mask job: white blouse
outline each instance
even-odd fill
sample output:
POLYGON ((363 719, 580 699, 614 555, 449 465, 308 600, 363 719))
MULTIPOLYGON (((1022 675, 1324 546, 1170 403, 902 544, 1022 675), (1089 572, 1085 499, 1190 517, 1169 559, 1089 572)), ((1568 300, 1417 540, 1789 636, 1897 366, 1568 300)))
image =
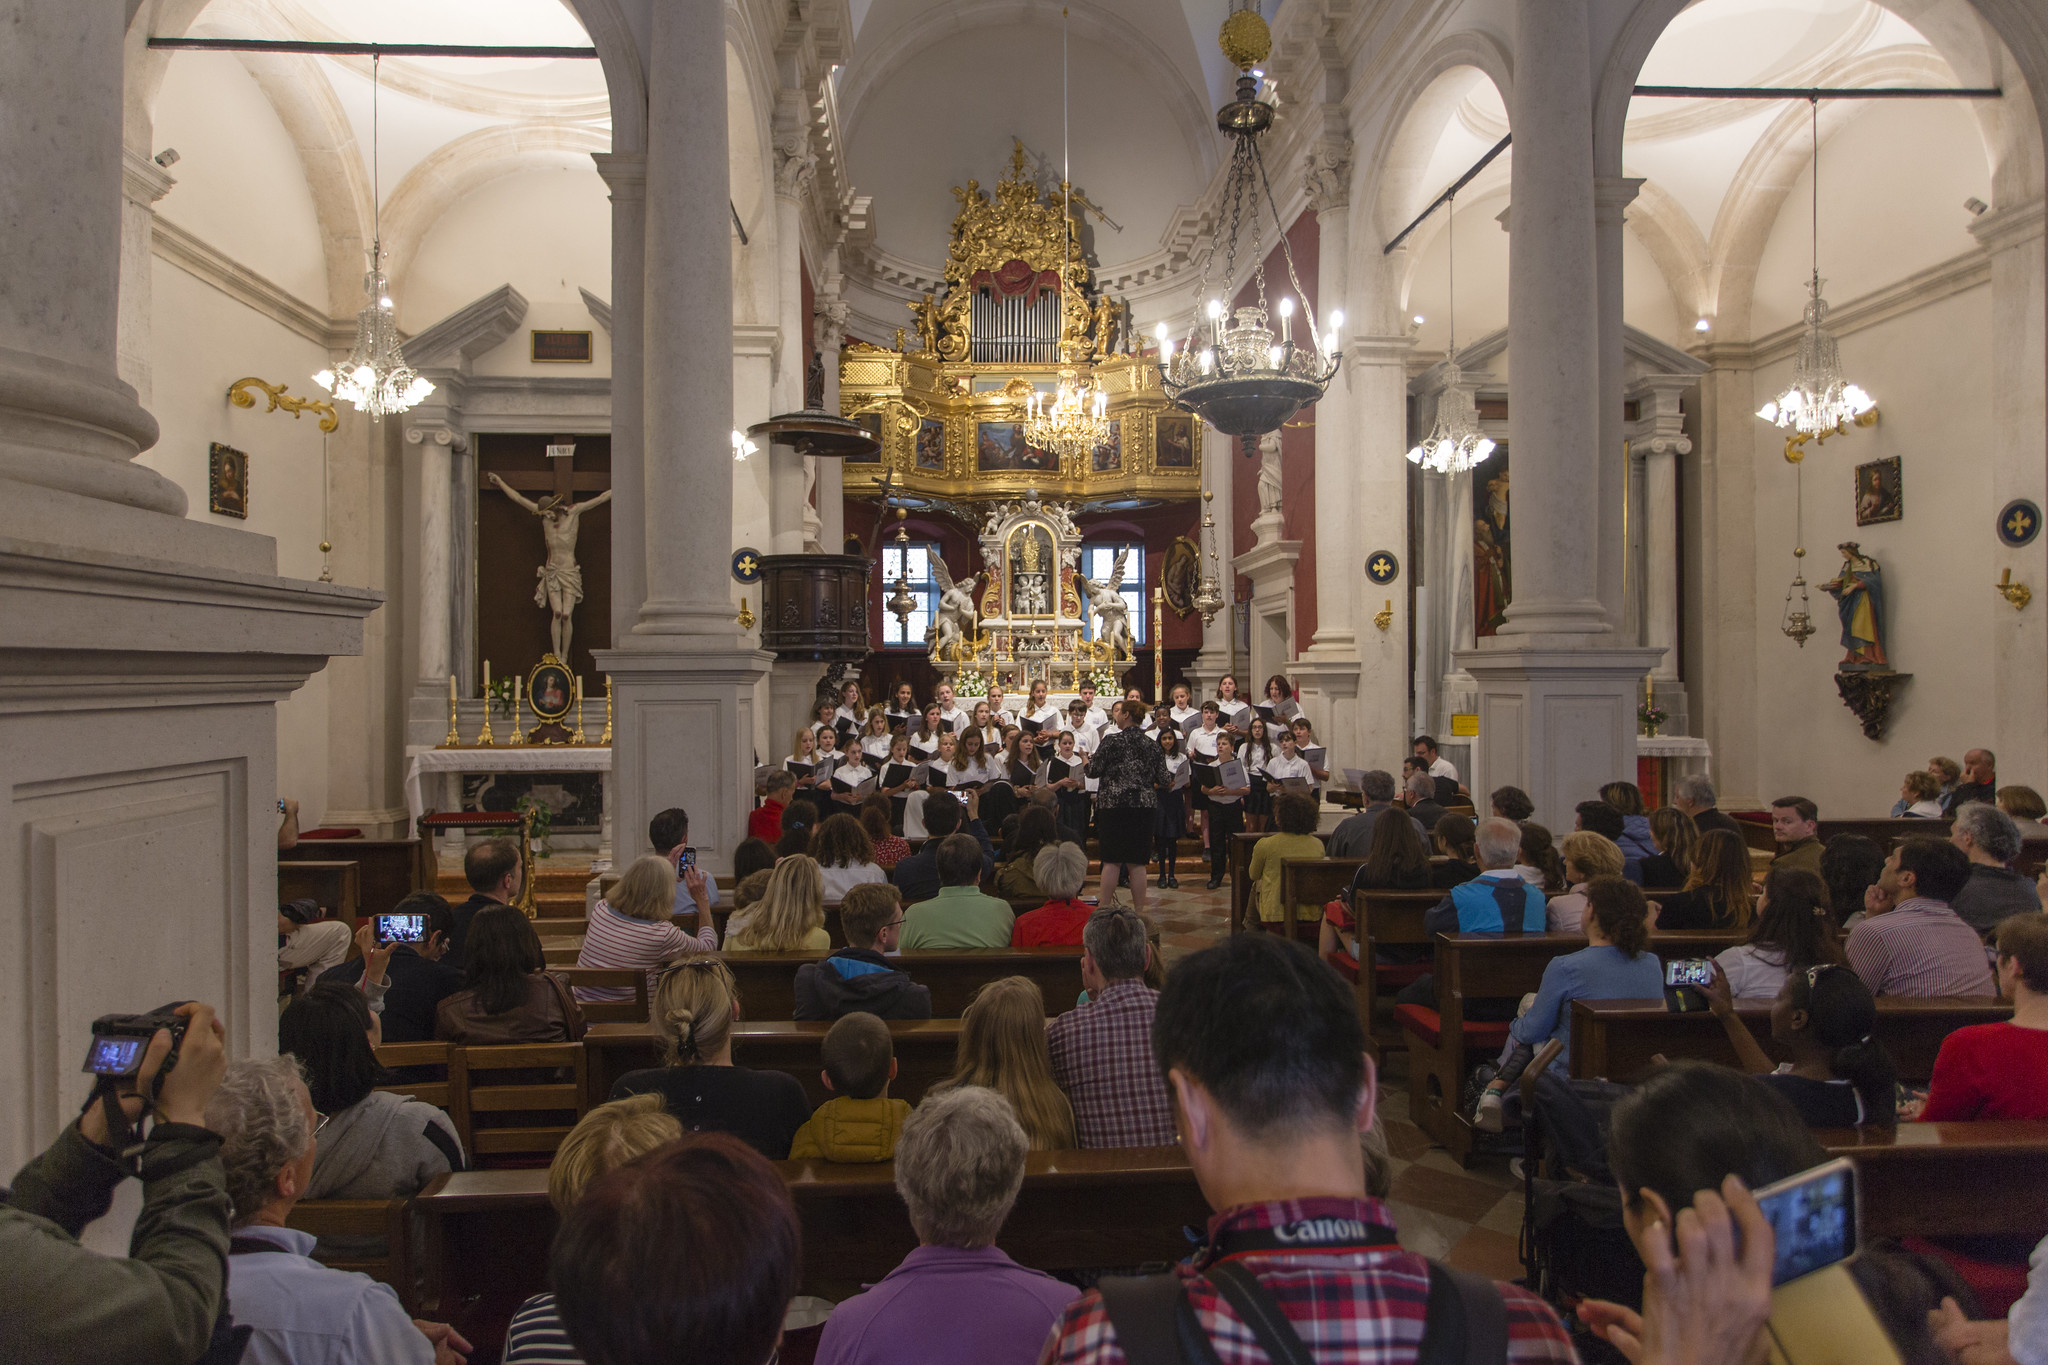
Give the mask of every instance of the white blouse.
POLYGON ((835 768, 831 776, 834 781, 842 781, 855 787, 870 777, 876 775, 875 771, 867 766, 863 760, 864 756, 857 752, 852 755, 850 760, 842 766, 835 768))
POLYGON ((1175 724, 1184 726, 1189 719, 1199 717, 1200 713, 1199 708, 1191 707, 1171 707, 1168 714, 1175 724))
POLYGON ((854 708, 850 708, 843 705, 835 709, 834 716, 835 726, 837 721, 843 719, 851 723, 857 732, 865 726, 866 717, 864 713, 854 708))
POLYGON ((1281 778, 1294 777, 1314 781, 1313 771, 1307 761, 1297 754, 1290 758, 1276 751, 1272 759, 1265 762, 1262 771, 1269 780, 1277 783, 1281 778))
POLYGON ((887 882, 887 874, 874 863, 857 863, 859 864, 827 866, 820 869, 823 883, 823 898, 828 901, 843 900, 848 890, 857 885, 887 882))
POLYGON ((920 761, 930 759, 938 753, 940 735, 936 731, 924 738, 913 732, 908 739, 908 748, 911 755, 920 761))
POLYGON ((1063 713, 1056 707, 1048 704, 1038 709, 1026 712, 1023 717, 1040 725, 1042 731, 1056 731, 1062 727, 1063 713))
POLYGON ((1187 745, 1191 756, 1204 758, 1212 764, 1218 756, 1217 736, 1222 732, 1198 729, 1187 736, 1187 745))
POLYGON ((957 735, 965 732, 971 724, 972 720, 971 712, 957 707, 950 710, 941 710, 939 717, 941 723, 951 722, 952 733, 957 735))
POLYGON ((891 735, 876 736, 870 735, 862 738, 860 748, 865 755, 871 758, 886 760, 892 741, 891 735))

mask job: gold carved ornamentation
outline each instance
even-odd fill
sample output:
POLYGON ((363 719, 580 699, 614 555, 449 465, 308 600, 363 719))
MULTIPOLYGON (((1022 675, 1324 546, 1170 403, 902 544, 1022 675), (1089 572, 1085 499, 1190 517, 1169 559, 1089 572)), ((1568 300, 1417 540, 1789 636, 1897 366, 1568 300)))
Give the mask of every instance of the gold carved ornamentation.
POLYGON ((267 412, 283 409, 297 418, 302 412, 310 411, 320 416, 319 431, 331 433, 338 429, 339 419, 337 411, 331 403, 317 398, 292 396, 287 393, 288 385, 272 385, 255 376, 240 379, 230 386, 227 392, 228 401, 236 407, 251 408, 255 406, 255 395, 248 390, 252 387, 261 390, 268 398, 267 412))
POLYGON ((2023 611, 2032 599, 2031 590, 2023 583, 2013 583, 2011 577, 2011 570, 2008 566, 2003 572, 2001 580, 1994 587, 2016 611, 2023 611))

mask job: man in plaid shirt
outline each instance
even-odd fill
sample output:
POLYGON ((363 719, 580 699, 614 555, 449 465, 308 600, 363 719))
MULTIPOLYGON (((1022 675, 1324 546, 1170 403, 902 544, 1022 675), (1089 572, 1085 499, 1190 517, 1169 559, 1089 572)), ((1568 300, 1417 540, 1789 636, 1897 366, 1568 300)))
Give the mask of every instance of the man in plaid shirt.
POLYGON ((1084 927, 1081 972, 1091 1003, 1059 1017, 1047 1029, 1053 1076, 1072 1103, 1081 1148, 1164 1146, 1176 1141, 1173 1117, 1163 1077, 1152 1056, 1152 1028, 1159 995, 1141 980, 1149 956, 1146 921, 1131 910, 1115 906, 1095 910, 1084 927))
MULTIPOLYGON (((1266 934, 1243 934, 1188 957, 1175 968, 1157 1002, 1152 1049, 1173 1095, 1181 1143, 1215 1215, 1204 1247, 1178 1269, 1196 1319, 1224 1365, 1264 1365, 1269 1357, 1204 1271, 1228 1260, 1249 1269, 1321 1365, 1404 1365, 1416 1359, 1424 1328, 1430 1281, 1425 1258, 1397 1247, 1387 1205, 1369 1196, 1359 1133, 1373 1123, 1377 1085, 1351 989, 1304 947, 1266 934)), ((1089 1292, 1065 1309, 1042 1354, 1043 1365, 1119 1365, 1127 1359, 1099 1292, 1089 1292)), ((1548 1306, 1524 1289, 1495 1283, 1505 1308, 1509 1362, 1574 1362, 1571 1340, 1548 1306)))

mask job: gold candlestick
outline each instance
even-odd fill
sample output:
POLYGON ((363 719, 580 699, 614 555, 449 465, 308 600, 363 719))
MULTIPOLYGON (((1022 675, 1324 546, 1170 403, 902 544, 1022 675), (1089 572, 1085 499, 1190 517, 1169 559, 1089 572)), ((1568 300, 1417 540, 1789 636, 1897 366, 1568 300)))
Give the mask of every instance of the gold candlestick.
POLYGON ((484 662, 484 682, 483 699, 485 703, 482 726, 475 742, 478 747, 495 746, 495 738, 491 723, 491 711, 493 700, 490 684, 490 665, 487 658, 484 662))
POLYGON ((461 743, 458 727, 458 685, 456 675, 450 674, 449 682, 450 728, 440 747, 447 748, 459 747, 461 743))
POLYGON ((512 707, 512 726, 507 745, 520 746, 526 743, 523 723, 521 678, 515 673, 512 679, 513 684, 512 707))
POLYGON ((1164 596, 1163 587, 1155 587, 1152 594, 1153 606, 1154 668, 1155 677, 1154 696, 1155 704, 1165 698, 1163 682, 1163 608, 1164 596))
POLYGON ((608 747, 613 744, 613 694, 611 678, 607 675, 605 681, 606 688, 605 701, 605 726, 599 741, 599 745, 608 747))
POLYGON ((576 723, 569 742, 575 745, 583 745, 587 743, 583 720, 583 700, 584 696, 582 680, 580 674, 575 677, 574 690, 574 700, 576 723))

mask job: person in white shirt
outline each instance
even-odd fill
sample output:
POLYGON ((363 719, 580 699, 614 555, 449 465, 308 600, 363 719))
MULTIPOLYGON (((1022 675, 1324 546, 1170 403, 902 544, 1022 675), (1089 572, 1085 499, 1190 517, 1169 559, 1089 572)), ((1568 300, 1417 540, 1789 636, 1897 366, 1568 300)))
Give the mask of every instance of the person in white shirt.
POLYGON ((317 901, 306 897, 278 906, 277 930, 284 940, 278 950, 277 958, 279 971, 306 970, 298 985, 301 994, 325 971, 343 961, 353 940, 349 925, 345 921, 323 919, 317 901))
POLYGON ((1276 674, 1269 678, 1265 688, 1265 697, 1262 704, 1271 709, 1275 723, 1285 725, 1301 712, 1294 690, 1284 675, 1276 674))
POLYGON ((792 740, 792 749, 784 763, 810 766, 816 762, 816 733, 808 726, 796 733, 792 740))
POLYGON ((1055 753, 1047 768, 1047 784, 1055 794, 1057 822, 1064 838, 1085 845, 1090 821, 1091 802, 1086 792, 1087 782, 1085 775, 1086 759, 1075 750, 1075 731, 1062 730, 1057 733, 1055 753), (1068 774, 1059 780, 1052 780, 1052 760, 1065 766, 1068 774))
POLYGON ((1428 774, 1433 778, 1441 777, 1450 779, 1454 783, 1459 780, 1457 767, 1439 755, 1437 743, 1430 735, 1419 735, 1412 742, 1411 750, 1414 757, 1426 761, 1428 774))
POLYGON ((821 822, 813 838, 811 853, 820 866, 823 898, 827 901, 842 900, 850 888, 856 885, 887 882, 887 874, 873 862, 873 843, 855 815, 845 812, 836 812, 821 822))
POLYGON ((1218 682, 1219 725, 1231 732, 1234 738, 1241 740, 1248 728, 1248 720, 1251 713, 1249 706, 1238 697, 1238 684, 1234 676, 1225 674, 1218 682))
POLYGON ((970 713, 956 704, 954 689, 950 683, 940 682, 935 691, 935 699, 939 706, 941 722, 950 725, 951 732, 957 735, 968 729, 971 719, 970 713))
POLYGON ((979 732, 970 727, 957 738, 953 755, 945 766, 947 786, 954 787, 988 783, 1002 775, 989 760, 979 732))
POLYGON ((1177 684, 1170 690, 1171 704, 1168 713, 1174 724, 1183 728, 1184 735, 1187 731, 1187 722, 1200 716, 1200 712, 1192 703, 1191 689, 1185 684, 1177 684))
POLYGON ((1251 791, 1244 804, 1247 832, 1260 833, 1265 831, 1271 811, 1272 794, 1267 779, 1267 764, 1278 756, 1266 720, 1254 712, 1247 722, 1248 733, 1239 750, 1251 782, 1251 791))
POLYGON ((871 761, 878 761, 886 758, 890 751, 892 736, 888 720, 883 708, 876 706, 870 712, 859 747, 863 754, 871 761))
POLYGON ((1939 801, 1939 784, 1936 778, 1926 770, 1914 770, 1906 775, 1900 794, 1904 809, 1901 813, 1904 817, 1927 818, 1942 818, 1944 814, 1939 801))
POLYGON ((891 747, 889 753, 877 767, 878 793, 893 798, 901 795, 911 787, 918 759, 910 753, 908 736, 900 732, 891 736, 891 747), (889 769, 897 767, 907 768, 900 781, 893 785, 888 785, 889 769))
POLYGON ((879 775, 877 770, 869 765, 862 750, 857 747, 847 753, 845 761, 833 771, 825 786, 835 801, 845 805, 857 806, 864 796, 855 797, 849 789, 879 775))
POLYGON ((1297 750, 1302 752, 1302 757, 1311 764, 1312 775, 1319 782, 1328 780, 1331 772, 1325 767, 1317 767, 1307 754, 1306 750, 1317 745, 1311 724, 1305 716, 1298 716, 1291 723, 1297 750))
POLYGON ((858 681, 847 681, 840 690, 840 702, 832 715, 836 726, 841 720, 854 727, 854 733, 858 734, 864 726, 866 715, 866 708, 863 703, 858 681))
POLYGON ((919 724, 911 728, 908 735, 910 753, 920 762, 928 761, 938 754, 942 735, 939 723, 940 705, 935 701, 924 706, 919 724))
POLYGON ((1274 787, 1276 796, 1280 782, 1287 778, 1299 778, 1314 782, 1315 774, 1308 761, 1299 754, 1291 727, 1277 730, 1279 746, 1275 756, 1263 764, 1263 770, 1270 786, 1274 787))
POLYGON ((1067 713, 1063 721, 1063 730, 1074 732, 1076 750, 1084 755, 1092 754, 1099 743, 1100 732, 1095 722, 1096 718, 1084 698, 1076 698, 1068 704, 1067 713))
POLYGON ((984 752, 993 752, 1003 745, 1003 729, 993 718, 988 702, 984 700, 975 704, 972 714, 971 727, 982 735, 984 752))
POLYGON ((909 682, 899 682, 894 689, 886 714, 892 729, 907 729, 914 725, 920 712, 915 702, 913 688, 909 682))
POLYGON ((1204 825, 1210 830, 1211 875, 1207 889, 1214 890, 1221 886, 1226 873, 1230 836, 1243 831, 1242 801, 1250 793, 1249 785, 1229 786, 1222 783, 1220 765, 1231 762, 1236 757, 1233 737, 1226 731, 1218 731, 1214 740, 1219 773, 1202 791, 1210 809, 1204 825))
POLYGON ((1060 727, 1060 712, 1048 702, 1046 684, 1042 681, 1032 683, 1028 705, 1019 722, 1028 721, 1040 727, 1031 739, 1043 752, 1053 745, 1060 727))
POLYGON ((1106 713, 1096 709, 1098 691, 1095 683, 1092 679, 1084 678, 1077 686, 1077 698, 1085 705, 1089 728, 1099 730, 1108 725, 1108 717, 1106 713))
MULTIPOLYGON (((1219 726, 1220 710, 1217 702, 1205 701, 1199 710, 1200 726, 1186 735, 1186 751, 1193 765, 1213 767, 1218 761, 1218 740, 1228 734, 1219 726)), ((1209 825, 1206 816, 1208 804, 1200 774, 1195 774, 1190 783, 1193 817, 1207 847, 1209 825)))
POLYGON ((991 683, 987 691, 986 700, 995 723, 1007 729, 1017 723, 1017 718, 1014 712, 1004 707, 1005 693, 1000 684, 991 683))
MULTIPOLYGON (((839 765, 846 761, 847 755, 838 751, 836 731, 828 727, 818 731, 816 738, 817 750, 815 760, 817 767, 809 784, 820 791, 830 791, 830 778, 839 765)), ((853 753, 858 754, 857 745, 853 753)))

